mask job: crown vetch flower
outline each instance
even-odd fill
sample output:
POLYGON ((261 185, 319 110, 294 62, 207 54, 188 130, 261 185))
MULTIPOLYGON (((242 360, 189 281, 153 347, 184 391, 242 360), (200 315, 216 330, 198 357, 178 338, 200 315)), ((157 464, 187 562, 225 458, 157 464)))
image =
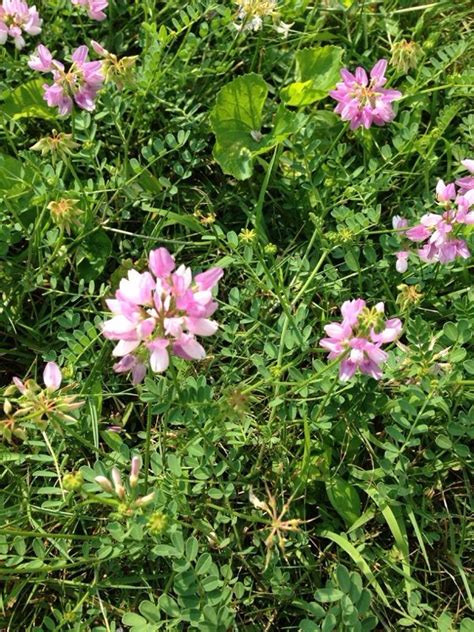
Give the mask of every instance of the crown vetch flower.
POLYGON ((374 66, 370 72, 370 79, 363 67, 358 67, 354 74, 345 69, 340 70, 342 81, 337 84, 336 89, 329 93, 338 103, 334 111, 341 115, 342 120, 350 122, 350 129, 356 129, 362 125, 368 129, 373 124, 380 126, 392 121, 395 115, 391 105, 393 101, 400 99, 402 95, 399 91, 382 87, 386 82, 385 73, 387 66, 387 60, 381 59, 374 66))
MULTIPOLYGON (((402 234, 402 249, 394 255, 397 257, 396 268, 398 272, 406 272, 410 250, 410 242, 418 243, 420 247, 415 252, 423 262, 433 262, 448 263, 459 257, 466 259, 471 255, 466 242, 463 238, 464 226, 474 224, 474 177, 468 176, 453 183, 446 183, 440 179, 436 186, 436 198, 441 209, 441 213, 426 213, 420 219, 418 224, 408 228, 405 220, 397 216, 393 218, 393 226, 402 234), (404 222, 403 226, 400 221, 404 222)), ((463 160, 461 164, 474 174, 474 160, 463 160)))
POLYGON ((95 100, 98 92, 102 87, 104 80, 101 61, 88 61, 88 48, 84 45, 77 48, 72 55, 72 64, 67 71, 62 63, 54 59, 50 51, 44 45, 39 45, 35 54, 30 59, 28 65, 33 69, 43 73, 52 73, 54 81, 53 85, 43 84, 44 93, 43 97, 50 107, 57 107, 61 115, 66 116, 71 113, 74 102, 82 109, 92 112, 95 108, 95 100))
POLYGON ((92 19, 98 21, 103 21, 107 17, 104 11, 108 6, 108 0, 71 0, 72 4, 78 6, 86 7, 88 16, 92 19))
POLYGON ((379 303, 370 310, 363 299, 357 299, 350 301, 345 301, 340 308, 343 319, 341 323, 330 323, 324 327, 327 337, 320 340, 320 346, 329 351, 328 359, 341 359, 339 370, 340 380, 346 381, 353 377, 358 368, 363 373, 379 380, 382 376, 381 365, 386 361, 388 354, 381 349, 382 345, 396 340, 400 334, 402 327, 401 321, 397 318, 385 320, 384 315, 384 303, 379 303))
POLYGON ((38 35, 41 31, 42 21, 35 6, 29 7, 26 1, 20 0, 4 0, 0 5, 0 45, 5 44, 9 36, 13 40, 16 48, 21 50, 25 45, 25 41, 23 37, 23 33, 30 35, 38 35))
POLYGON ((191 270, 183 265, 177 267, 174 259, 165 248, 159 248, 149 253, 149 270, 142 273, 132 269, 128 273, 128 277, 121 280, 115 298, 106 300, 113 317, 104 323, 102 333, 106 338, 118 341, 112 353, 120 359, 114 366, 115 372, 131 372, 133 383, 140 383, 145 376, 148 364, 154 372, 164 372, 168 367, 171 353, 188 360, 197 360, 205 358, 205 351, 195 336, 211 336, 217 331, 218 324, 210 318, 217 308, 211 292, 223 275, 222 268, 213 268, 193 277, 191 270))
POLYGON ((474 211, 469 210, 474 204, 474 188, 464 194, 456 197, 454 184, 445 186, 440 196, 441 186, 437 185, 438 200, 446 208, 442 214, 428 213, 422 216, 419 223, 406 231, 406 237, 411 241, 424 243, 418 251, 418 255, 424 262, 433 262, 448 263, 458 257, 469 259, 470 252, 465 241, 458 236, 463 225, 474 224, 474 211), (448 187, 452 187, 448 197, 445 193, 448 187), (456 206, 450 202, 454 197, 456 206))

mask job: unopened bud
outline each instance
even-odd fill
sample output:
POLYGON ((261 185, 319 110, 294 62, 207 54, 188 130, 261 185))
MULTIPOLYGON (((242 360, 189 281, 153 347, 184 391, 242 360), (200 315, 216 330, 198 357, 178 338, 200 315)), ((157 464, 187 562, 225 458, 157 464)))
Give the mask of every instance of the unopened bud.
POLYGON ((129 480, 130 484, 130 487, 135 488, 138 483, 138 479, 140 470, 142 464, 140 456, 134 456, 131 461, 131 467, 129 480))
POLYGON ((134 504, 138 507, 143 507, 151 503, 154 499, 155 494, 153 491, 152 493, 137 499, 134 504))
POLYGON ((115 492, 120 499, 124 498, 126 493, 124 488, 122 484, 121 475, 117 468, 113 467, 111 473, 112 480, 114 484, 115 492))
POLYGON ((22 394, 25 394, 26 392, 26 387, 24 383, 18 378, 17 377, 13 377, 13 382, 18 389, 22 394))
POLYGON ((7 399, 5 399, 3 406, 4 413, 7 415, 10 415, 12 408, 11 402, 7 399))
POLYGON ((98 476, 94 478, 95 482, 105 491, 113 495, 114 491, 114 490, 112 485, 110 481, 104 476, 98 476))

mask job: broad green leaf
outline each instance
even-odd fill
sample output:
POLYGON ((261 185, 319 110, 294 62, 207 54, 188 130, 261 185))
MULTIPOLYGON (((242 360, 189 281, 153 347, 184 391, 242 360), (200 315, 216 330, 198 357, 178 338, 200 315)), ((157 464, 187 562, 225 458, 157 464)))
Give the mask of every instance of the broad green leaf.
POLYGON ((273 124, 273 130, 267 135, 261 133, 263 108, 268 94, 268 86, 261 76, 253 73, 237 78, 221 89, 217 96, 216 103, 210 114, 210 125, 217 139, 212 153, 224 172, 242 180, 251 177, 255 157, 268 151, 283 141, 301 125, 301 117, 285 109, 283 105, 279 106, 273 124))
POLYGON ((326 482, 326 490, 331 503, 336 510, 350 527, 360 516, 361 508, 361 504, 359 496, 355 488, 340 477, 335 477, 326 482))
POLYGON ((0 154, 0 191, 7 192, 9 197, 14 197, 26 191, 31 191, 31 186, 36 175, 33 170, 17 159, 4 154, 0 154))
POLYGON ((322 46, 324 47, 306 48, 296 53, 296 82, 290 84, 281 91, 281 97, 286 104, 292 106, 299 106, 308 105, 326 97, 330 90, 334 88, 339 78, 339 72, 342 67, 342 61, 343 49, 336 46, 322 46))
POLYGON ((57 115, 56 109, 48 107, 43 98, 43 89, 44 79, 37 79, 19 86, 10 94, 0 106, 0 111, 13 119, 32 118, 54 119, 57 115))

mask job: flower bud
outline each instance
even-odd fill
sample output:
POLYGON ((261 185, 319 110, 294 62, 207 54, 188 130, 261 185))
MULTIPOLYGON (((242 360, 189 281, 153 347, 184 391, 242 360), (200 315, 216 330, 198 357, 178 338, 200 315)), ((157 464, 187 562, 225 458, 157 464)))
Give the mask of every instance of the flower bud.
POLYGON ((153 491, 152 493, 137 499, 135 503, 136 508, 137 507, 143 507, 149 504, 153 501, 155 494, 153 491))
POLYGON ((105 476, 96 476, 94 479, 97 484, 105 491, 113 495, 114 491, 112 484, 105 476))
POLYGON ((132 458, 131 463, 130 478, 129 476, 130 487, 133 488, 138 484, 138 479, 140 470, 142 465, 140 456, 137 455, 132 458))
POLYGON ((62 378, 61 372, 58 366, 55 362, 48 362, 45 367, 43 374, 43 380, 48 391, 53 392, 59 388, 61 384, 62 378))
POLYGON ((114 486, 115 492, 120 499, 123 499, 125 496, 125 489, 122 484, 121 475, 117 468, 113 467, 111 471, 111 475, 114 486))
POLYGON ((14 384, 18 389, 21 393, 21 394, 25 394, 27 389, 26 388, 25 384, 18 378, 17 377, 13 377, 13 382, 14 384))

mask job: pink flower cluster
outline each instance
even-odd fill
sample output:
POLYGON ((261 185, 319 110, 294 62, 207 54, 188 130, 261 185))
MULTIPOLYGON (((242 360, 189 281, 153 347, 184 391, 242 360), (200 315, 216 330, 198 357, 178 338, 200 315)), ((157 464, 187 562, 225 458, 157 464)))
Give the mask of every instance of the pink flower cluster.
POLYGON ((71 0, 72 4, 81 6, 86 7, 88 16, 92 19, 98 21, 103 21, 107 17, 104 11, 108 6, 108 0, 71 0))
POLYGON ((30 35, 38 35, 41 31, 42 21, 35 6, 29 7, 27 3, 22 0, 4 0, 0 5, 0 45, 5 44, 8 37, 12 38, 17 49, 22 49, 25 45, 25 41, 23 37, 23 33, 30 35))
POLYGON ((329 351, 328 359, 341 359, 339 371, 340 379, 345 382, 353 376, 358 368, 361 372, 379 380, 382 376, 381 365, 386 361, 388 354, 380 347, 386 343, 393 342, 400 334, 402 327, 401 321, 397 318, 384 320, 384 303, 379 303, 372 309, 367 308, 364 299, 358 299, 344 302, 341 307, 341 312, 343 319, 341 323, 331 323, 323 327, 328 337, 321 339, 320 346, 329 351))
MULTIPOLYGON (((436 189, 436 195, 438 203, 444 209, 442 213, 427 213, 420 218, 420 223, 409 228, 407 219, 396 216, 393 220, 394 228, 398 230, 410 241, 423 244, 416 252, 420 259, 425 262, 433 262, 448 263, 459 257, 466 259, 471 255, 465 240, 459 236, 464 226, 474 224, 474 190, 474 179, 472 175, 461 178, 454 183, 445 184, 443 180, 439 180, 436 189)), ((396 253, 397 260, 396 265, 397 272, 404 273, 407 269, 410 250, 406 242, 404 249, 396 253)), ((468 169, 470 173, 474 173, 474 160, 463 160, 462 165, 468 169)))
POLYGON ((391 105, 392 102, 401 98, 401 93, 397 90, 381 88, 386 82, 385 73, 387 66, 387 60, 381 59, 374 66, 370 72, 370 80, 363 67, 358 67, 354 74, 345 69, 341 70, 342 81, 337 84, 336 89, 331 91, 329 95, 339 102, 334 111, 341 115, 342 120, 350 121, 350 129, 356 129, 362 125, 368 129, 373 124, 380 126, 393 120, 395 115, 391 105))
POLYGON ((31 68, 43 73, 52 73, 54 81, 53 85, 43 84, 44 93, 43 97, 50 107, 58 107, 59 113, 64 116, 70 115, 74 102, 82 109, 92 112, 95 108, 95 100, 98 92, 102 86, 104 81, 101 61, 88 61, 88 48, 84 45, 77 48, 72 55, 72 64, 67 71, 62 63, 54 59, 50 51, 44 45, 39 45, 35 54, 31 58, 28 64, 31 68))
POLYGON ((141 273, 135 270, 129 270, 127 279, 122 279, 114 298, 106 302, 114 316, 103 324, 102 333, 106 338, 119 341, 112 353, 121 360, 113 366, 116 372, 131 372, 134 384, 141 382, 145 375, 148 362, 154 372, 163 372, 168 368, 170 352, 187 360, 198 360, 205 358, 205 351, 195 336, 210 336, 218 330, 218 324, 209 318, 218 309, 211 292, 223 275, 222 268, 213 268, 194 277, 189 267, 182 265, 177 268, 173 258, 166 248, 158 248, 149 254, 149 271, 141 273))

